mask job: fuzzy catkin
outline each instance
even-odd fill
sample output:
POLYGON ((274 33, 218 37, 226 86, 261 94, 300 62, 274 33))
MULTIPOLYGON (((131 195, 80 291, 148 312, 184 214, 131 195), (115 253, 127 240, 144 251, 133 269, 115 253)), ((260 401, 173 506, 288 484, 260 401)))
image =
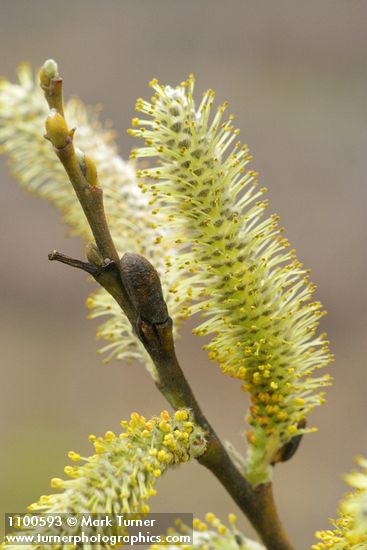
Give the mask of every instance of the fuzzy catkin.
POLYGON ((332 530, 318 531, 315 536, 321 541, 313 546, 311 550, 366 550, 367 546, 367 459, 358 456, 357 462, 361 469, 345 476, 346 482, 355 490, 351 493, 346 494, 339 507, 339 513, 337 520, 331 520, 332 530))
MULTIPOLYGON (((236 518, 233 514, 229 514, 228 518, 229 526, 227 526, 217 517, 212 513, 207 513, 204 522, 197 518, 193 519, 193 545, 186 545, 156 544, 151 546, 150 550, 242 550, 265 550, 264 546, 245 537, 236 527, 236 518)), ((172 528, 168 530, 167 535, 179 536, 190 532, 190 528, 181 521, 176 521, 176 528, 172 528)))
MULTIPOLYGON (((64 467, 69 480, 55 478, 51 480, 51 488, 62 489, 61 493, 41 497, 39 501, 29 506, 28 510, 32 513, 61 513, 118 514, 128 513, 145 514, 149 512, 148 499, 156 494, 155 484, 168 468, 198 457, 205 451, 206 444, 203 431, 194 424, 189 412, 181 408, 171 417, 167 411, 163 411, 160 416, 147 420, 137 413, 132 413, 130 421, 121 421, 122 431, 118 436, 109 430, 104 437, 89 436, 95 448, 95 454, 85 458, 72 451, 68 455, 73 462, 82 464, 64 467)), ((69 535, 70 531, 66 524, 59 527, 39 527, 41 535, 69 535)), ((123 535, 126 531, 117 527, 110 532, 103 528, 103 534, 123 535)), ((3 544, 2 550, 16 550, 17 545, 3 544)), ((21 534, 35 534, 38 530, 24 528, 21 534)), ((47 549, 48 546, 33 545, 28 548, 47 549)), ((103 548, 110 548, 110 545, 102 545, 103 548)))
POLYGON ((189 308, 189 313, 200 313, 208 319, 194 331, 200 335, 213 335, 206 348, 211 359, 218 361, 223 372, 241 381, 243 389, 251 394, 251 405, 247 417, 251 428, 247 433, 249 448, 247 459, 247 476, 253 484, 269 481, 271 474, 271 463, 279 449, 293 437, 309 431, 301 428, 308 413, 325 400, 320 388, 330 384, 330 376, 311 376, 331 361, 325 334, 316 333, 322 313, 320 302, 311 300, 315 287, 308 280, 308 272, 297 259, 283 235, 276 215, 265 216, 268 205, 265 195, 267 189, 258 187, 258 174, 246 167, 252 158, 247 147, 235 141, 239 131, 233 127, 233 116, 222 122, 226 105, 219 106, 215 114, 211 116, 214 94, 211 90, 205 93, 198 108, 193 99, 194 78, 190 78, 178 87, 162 86, 155 80, 150 83, 155 93, 150 103, 139 98, 136 107, 142 118, 134 118, 130 133, 145 141, 145 145, 133 151, 133 157, 157 159, 156 165, 140 171, 142 189, 151 191, 157 214, 165 214, 169 221, 168 236, 182 251, 174 260, 172 269, 189 273, 179 282, 178 293, 186 294, 188 287, 194 296, 202 299, 189 308))

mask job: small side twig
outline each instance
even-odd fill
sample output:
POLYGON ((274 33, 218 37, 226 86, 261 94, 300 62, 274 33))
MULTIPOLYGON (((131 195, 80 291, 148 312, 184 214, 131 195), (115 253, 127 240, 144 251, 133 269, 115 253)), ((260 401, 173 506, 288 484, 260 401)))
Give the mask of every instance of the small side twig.
POLYGON ((81 261, 70 257, 58 252, 58 251, 54 250, 53 252, 49 253, 48 258, 51 261, 57 261, 78 269, 82 270, 96 278, 101 270, 101 269, 93 264, 81 261))
POLYGON ((106 262, 103 266, 98 266, 90 262, 86 262, 69 257, 55 250, 48 255, 48 259, 51 261, 57 261, 59 262, 81 270, 92 276, 96 281, 99 284, 109 292, 127 316, 133 325, 136 321, 136 313, 129 301, 125 290, 121 282, 120 270, 118 264, 110 260, 106 262))

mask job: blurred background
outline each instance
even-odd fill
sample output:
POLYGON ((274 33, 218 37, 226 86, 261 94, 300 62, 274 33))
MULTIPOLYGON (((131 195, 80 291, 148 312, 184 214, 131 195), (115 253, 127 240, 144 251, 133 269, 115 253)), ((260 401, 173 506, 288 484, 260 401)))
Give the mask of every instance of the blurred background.
MULTIPOLYGON (((328 404, 315 412, 312 420, 320 432, 306 437, 294 459, 275 470, 275 492, 281 515, 298 550, 309 549, 316 529, 326 528, 346 487, 339 476, 353 467, 353 456, 367 453, 366 392, 366 320, 367 298, 366 216, 367 74, 367 3, 361 0, 277 0, 182 1, 162 0, 84 0, 57 2, 15 0, 1 3, 0 44, 0 73, 14 80, 16 66, 23 60, 38 68, 47 57, 56 58, 65 81, 66 95, 77 94, 88 104, 103 103, 105 118, 114 120, 121 153, 126 159, 133 144, 127 133, 137 96, 151 97, 147 84, 152 77, 174 85, 195 72, 198 93, 209 87, 216 89, 218 101, 229 100, 244 143, 248 143, 254 155, 253 168, 260 171, 262 185, 268 186, 271 210, 279 213, 287 235, 305 265, 312 268, 318 294, 329 314, 321 325, 329 334, 337 361, 331 368, 336 384, 328 392, 328 404)), ((47 255, 53 248, 81 257, 81 242, 67 239, 58 214, 47 204, 25 193, 10 176, 5 159, 0 157, 1 308, 0 313, 1 377, 0 423, 1 439, 0 474, 0 512, 19 512, 49 490, 49 478, 62 475, 68 449, 89 453, 88 435, 118 428, 119 420, 135 410, 149 417, 167 406, 142 366, 113 362, 106 366, 96 354, 95 323, 86 321, 85 299, 91 289, 83 274, 47 261, 47 255)), ((188 323, 178 344, 178 355, 202 406, 222 437, 245 449, 242 437, 247 400, 236 381, 224 377, 201 349, 202 342, 193 336, 188 323)), ((154 511, 186 511, 202 516, 210 510, 224 518, 228 512, 237 512, 236 506, 211 474, 196 463, 167 474, 159 483, 159 494, 152 503, 154 511)), ((238 522, 248 534, 253 533, 244 519, 238 522)))

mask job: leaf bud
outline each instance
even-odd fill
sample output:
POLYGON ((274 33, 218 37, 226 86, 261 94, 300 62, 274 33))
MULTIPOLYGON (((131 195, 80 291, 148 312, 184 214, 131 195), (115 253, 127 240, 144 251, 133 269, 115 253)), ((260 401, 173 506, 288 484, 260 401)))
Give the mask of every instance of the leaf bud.
POLYGON ((46 129, 46 136, 52 143, 56 149, 61 149, 66 146, 70 138, 69 131, 66 123, 64 119, 56 110, 57 109, 52 109, 48 117, 47 117, 45 125, 46 129))

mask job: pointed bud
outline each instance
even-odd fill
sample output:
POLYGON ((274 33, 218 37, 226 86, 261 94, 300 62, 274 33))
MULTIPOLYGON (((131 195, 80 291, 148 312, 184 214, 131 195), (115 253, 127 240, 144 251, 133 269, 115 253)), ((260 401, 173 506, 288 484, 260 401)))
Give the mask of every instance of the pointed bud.
POLYGON ((102 267, 104 265, 103 258, 99 251, 97 246, 95 245, 96 244, 91 242, 87 244, 85 251, 86 256, 89 262, 98 267, 102 267))
POLYGON ((85 177, 90 185, 92 186, 96 186, 98 185, 98 181, 97 168, 94 160, 90 157, 86 155, 84 156, 85 170, 85 177))
POLYGON ((42 86, 49 86, 51 80, 56 77, 58 76, 58 68, 57 64, 54 60, 50 59, 47 59, 40 70, 39 74, 40 82, 42 86))
POLYGON ((83 173, 84 176, 86 171, 85 160, 85 155, 83 151, 76 147, 75 150, 75 152, 78 162, 83 173))
POLYGON ((60 149, 66 146, 70 138, 69 131, 65 121, 63 117, 54 109, 52 109, 48 117, 47 117, 45 125, 46 129, 46 137, 51 141, 55 148, 60 149))

